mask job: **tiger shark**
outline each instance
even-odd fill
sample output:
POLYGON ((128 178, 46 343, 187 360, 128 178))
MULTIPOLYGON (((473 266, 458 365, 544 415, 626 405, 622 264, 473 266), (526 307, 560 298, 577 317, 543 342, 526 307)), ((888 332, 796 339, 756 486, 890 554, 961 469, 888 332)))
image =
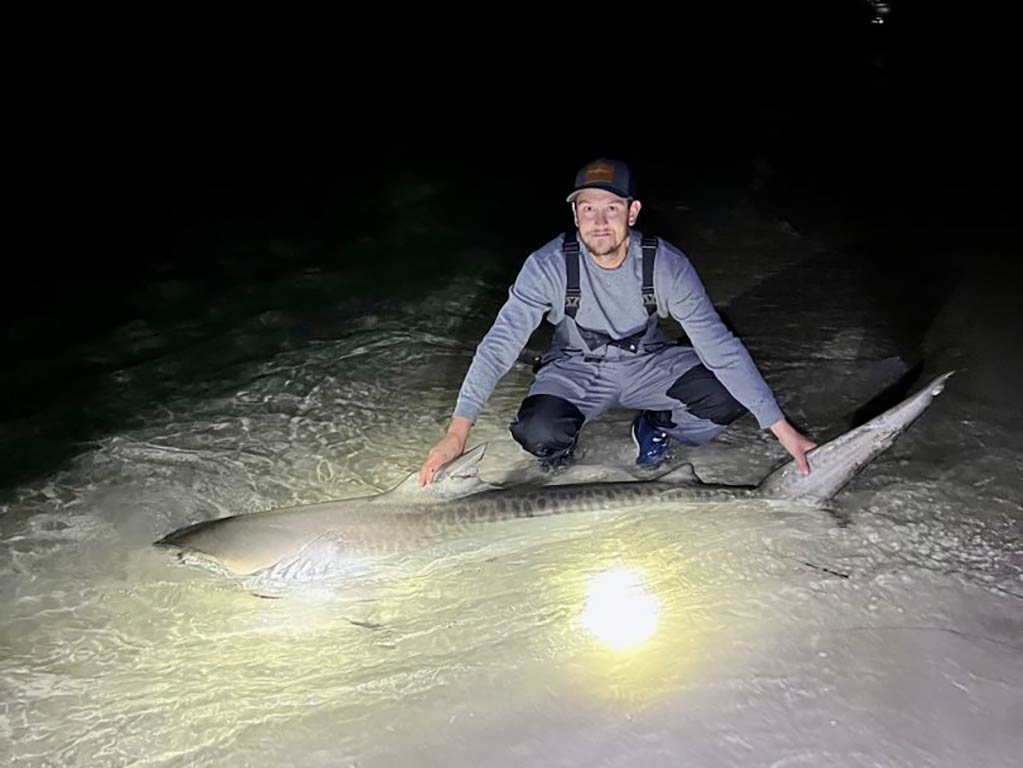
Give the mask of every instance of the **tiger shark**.
POLYGON ((925 411, 954 371, 942 374, 903 401, 869 421, 807 452, 811 473, 803 476, 793 460, 770 473, 758 485, 726 485, 702 483, 689 464, 651 479, 605 482, 557 483, 501 487, 482 481, 477 470, 487 443, 476 446, 442 468, 428 486, 419 487, 417 471, 391 489, 378 494, 232 516, 199 522, 172 532, 153 543, 157 547, 174 549, 180 561, 234 577, 293 577, 324 553, 333 558, 365 558, 414 548, 444 535, 499 521, 589 511, 617 510, 657 503, 688 505, 754 499, 783 501, 820 508, 868 464, 888 448, 925 411))

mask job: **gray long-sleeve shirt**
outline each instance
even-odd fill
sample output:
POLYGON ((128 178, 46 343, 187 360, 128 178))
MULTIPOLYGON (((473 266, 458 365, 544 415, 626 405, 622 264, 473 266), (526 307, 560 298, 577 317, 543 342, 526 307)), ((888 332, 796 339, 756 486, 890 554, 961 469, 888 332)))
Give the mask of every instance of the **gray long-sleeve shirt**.
MULTIPOLYGON (((556 327, 553 347, 564 353, 594 354, 580 337, 576 325, 620 339, 645 328, 650 320, 641 300, 642 270, 642 233, 632 229, 630 249, 625 261, 615 270, 604 270, 595 264, 580 240, 580 277, 581 301, 574 321, 564 315, 564 298, 567 282, 561 235, 528 256, 493 324, 479 344, 462 385, 453 414, 475 421, 497 384, 510 369, 544 316, 556 327)), ((672 317, 681 325, 703 365, 715 374, 728 391, 753 414, 763 429, 783 418, 782 410, 744 345, 721 320, 688 258, 677 248, 661 238, 655 260, 654 281, 659 318, 672 317)))

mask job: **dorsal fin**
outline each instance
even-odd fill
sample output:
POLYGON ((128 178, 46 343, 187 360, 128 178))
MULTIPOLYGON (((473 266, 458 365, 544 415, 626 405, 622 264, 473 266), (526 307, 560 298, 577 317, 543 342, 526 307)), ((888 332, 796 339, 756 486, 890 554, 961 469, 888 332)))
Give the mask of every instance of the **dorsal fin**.
MULTIPOLYGON (((419 471, 409 474, 403 481, 385 493, 390 494, 418 494, 427 491, 442 497, 447 495, 442 489, 446 484, 459 485, 455 495, 465 495, 467 489, 476 485, 468 482, 478 477, 478 465, 485 453, 487 443, 482 443, 442 466, 435 474, 431 483, 423 489, 419 485, 419 471)), ((492 487, 481 481, 477 481, 480 487, 471 492, 477 492, 492 487)))
POLYGON ((663 482, 677 484, 702 484, 702 481, 696 473, 694 466, 690 463, 686 463, 677 467, 662 475, 655 478, 658 482, 663 482))
POLYGON ((484 457, 487 443, 482 443, 442 466, 435 475, 433 482, 442 482, 446 480, 457 478, 463 479, 478 476, 478 465, 484 457))
POLYGON ((569 466, 558 472, 552 477, 544 481, 544 485, 577 484, 586 483, 637 482, 641 479, 623 467, 605 465, 577 463, 569 466))

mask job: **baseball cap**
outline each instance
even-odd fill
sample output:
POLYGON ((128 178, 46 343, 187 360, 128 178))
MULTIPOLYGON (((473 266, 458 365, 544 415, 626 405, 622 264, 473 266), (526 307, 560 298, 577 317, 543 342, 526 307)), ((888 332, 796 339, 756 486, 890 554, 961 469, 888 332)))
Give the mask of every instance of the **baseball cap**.
POLYGON ((604 189, 626 199, 635 197, 635 186, 630 168, 624 161, 608 158, 598 158, 588 163, 580 169, 576 175, 574 191, 567 197, 566 202, 572 202, 583 189, 592 188, 604 189))

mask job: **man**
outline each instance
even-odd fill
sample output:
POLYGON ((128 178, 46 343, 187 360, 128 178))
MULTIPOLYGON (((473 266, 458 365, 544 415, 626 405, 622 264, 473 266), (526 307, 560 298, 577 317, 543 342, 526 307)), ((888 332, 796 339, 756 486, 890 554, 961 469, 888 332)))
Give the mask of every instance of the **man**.
POLYGON ((510 427, 513 438, 548 470, 571 462, 582 424, 613 407, 639 409, 631 429, 639 466, 653 467, 664 461, 671 437, 689 447, 708 443, 745 412, 753 414, 761 428, 769 428, 805 474, 810 473, 805 453, 817 445, 790 426, 744 345, 724 326, 687 257, 671 244, 633 230, 641 209, 630 168, 619 160, 601 158, 588 163, 579 172, 569 198, 576 230, 553 240, 528 257, 494 323, 478 347, 465 378, 446 434, 432 447, 420 471, 419 485, 426 485, 440 467, 464 452, 469 432, 500 378, 510 369, 545 313, 556 328, 551 346, 540 360, 535 380, 510 427), (658 326, 658 318, 672 317, 682 326, 692 346, 679 345, 658 326))

